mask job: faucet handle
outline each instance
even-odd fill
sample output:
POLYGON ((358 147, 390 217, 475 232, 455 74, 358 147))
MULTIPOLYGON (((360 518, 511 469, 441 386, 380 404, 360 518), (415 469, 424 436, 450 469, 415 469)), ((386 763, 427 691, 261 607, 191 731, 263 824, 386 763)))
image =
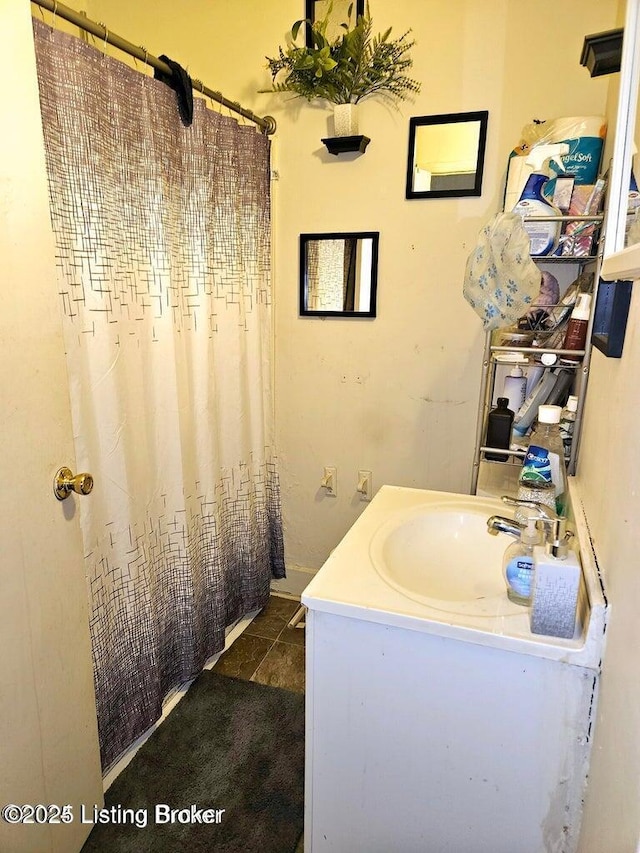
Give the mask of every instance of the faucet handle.
POLYGON ((567 518, 559 515, 548 506, 533 500, 523 500, 507 495, 503 495, 500 500, 507 505, 528 507, 536 510, 540 514, 536 521, 542 523, 547 552, 558 559, 565 559, 568 552, 568 542, 574 534, 566 529, 567 518))
POLYGON ((546 505, 533 500, 524 500, 504 494, 501 498, 502 502, 510 506, 520 506, 532 508, 537 511, 541 520, 550 520, 552 521, 558 519, 559 517, 555 511, 546 505))

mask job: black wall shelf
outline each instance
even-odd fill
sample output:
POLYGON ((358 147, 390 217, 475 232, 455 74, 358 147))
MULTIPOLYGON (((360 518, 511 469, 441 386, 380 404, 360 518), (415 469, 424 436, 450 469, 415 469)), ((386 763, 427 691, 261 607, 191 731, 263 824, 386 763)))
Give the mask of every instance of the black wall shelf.
POLYGON ((592 333, 592 345, 609 358, 620 358, 622 354, 632 290, 632 281, 599 281, 592 333))
POLYGON ((604 75, 620 71, 623 37, 623 28, 613 30, 585 36, 580 63, 589 70, 591 77, 604 75))
POLYGON ((321 140, 325 145, 330 153, 337 156, 342 153, 355 152, 364 153, 371 139, 365 136, 359 135, 357 136, 349 136, 325 138, 321 140))

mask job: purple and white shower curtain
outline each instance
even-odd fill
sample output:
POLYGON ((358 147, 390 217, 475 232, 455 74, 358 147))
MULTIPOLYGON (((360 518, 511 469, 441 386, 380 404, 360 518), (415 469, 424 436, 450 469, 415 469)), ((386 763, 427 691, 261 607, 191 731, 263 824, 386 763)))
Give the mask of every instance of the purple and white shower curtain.
POLYGON ((208 657, 224 647, 225 626, 267 602, 271 578, 284 576, 279 490, 272 440, 269 141, 253 128, 207 109, 201 99, 195 99, 193 125, 182 126, 173 90, 83 42, 34 20, 42 111, 78 470, 89 470, 96 480, 93 494, 78 501, 84 538, 102 764, 105 769, 160 716, 163 697, 174 687, 197 674, 208 657))

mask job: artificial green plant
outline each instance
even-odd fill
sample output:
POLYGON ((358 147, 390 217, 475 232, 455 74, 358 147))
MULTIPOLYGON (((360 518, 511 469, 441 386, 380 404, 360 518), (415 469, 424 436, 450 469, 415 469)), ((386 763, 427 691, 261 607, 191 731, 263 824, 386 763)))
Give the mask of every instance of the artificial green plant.
POLYGON ((365 98, 378 95, 394 100, 403 100, 409 95, 419 92, 421 84, 404 73, 414 64, 408 53, 415 42, 409 39, 410 29, 396 39, 391 39, 391 27, 380 35, 372 35, 373 24, 368 7, 365 15, 359 16, 355 25, 351 28, 352 4, 349 8, 348 21, 341 24, 342 34, 331 40, 327 38, 326 32, 332 9, 331 3, 325 17, 313 22, 306 19, 296 21, 291 30, 286 48, 280 47, 276 58, 266 57, 273 83, 270 91, 293 94, 311 100, 320 98, 335 104, 357 103, 365 98), (304 38, 305 28, 304 24, 310 28, 312 46, 299 45, 297 41, 301 32, 304 38))

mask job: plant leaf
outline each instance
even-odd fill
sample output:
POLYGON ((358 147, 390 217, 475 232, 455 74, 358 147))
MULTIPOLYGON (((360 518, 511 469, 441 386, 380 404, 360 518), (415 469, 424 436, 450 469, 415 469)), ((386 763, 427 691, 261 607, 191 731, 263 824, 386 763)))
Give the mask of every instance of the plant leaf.
MULTIPOLYGON (((278 57, 266 59, 273 83, 270 91, 293 93, 310 101, 319 98, 335 103, 356 103, 364 98, 376 95, 392 100, 404 100, 408 95, 420 92, 420 83, 405 74, 413 64, 408 52, 415 42, 409 39, 410 30, 391 41, 391 27, 383 33, 374 36, 372 32, 373 25, 367 1, 366 15, 360 15, 354 28, 341 24, 342 33, 331 39, 327 39, 326 32, 331 8, 321 20, 310 23, 312 47, 301 47, 288 41, 286 48, 278 47, 278 57)), ((296 21, 291 32, 294 42, 304 21, 296 21)), ((353 10, 352 2, 349 7, 349 19, 353 10)))

